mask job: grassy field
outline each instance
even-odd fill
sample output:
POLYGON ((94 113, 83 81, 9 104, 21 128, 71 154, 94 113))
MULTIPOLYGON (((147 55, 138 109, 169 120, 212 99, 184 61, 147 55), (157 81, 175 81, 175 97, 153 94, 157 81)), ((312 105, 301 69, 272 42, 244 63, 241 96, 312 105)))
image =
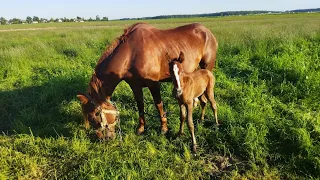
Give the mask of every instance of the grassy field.
MULTIPOLYGON (((121 21, 74 23, 62 23, 0 26, 0 133, 0 179, 320 179, 320 13, 316 14, 269 15, 211 18, 153 20, 148 22, 160 28, 169 28, 193 22, 199 22, 209 28, 218 39, 219 45, 216 71, 216 87, 215 92, 219 110, 218 115, 224 124, 217 130, 215 126, 212 112, 208 108, 205 122, 198 124, 196 134, 199 147, 197 156, 193 156, 190 150, 191 140, 188 132, 184 137, 176 137, 179 127, 179 109, 171 95, 172 83, 163 83, 160 87, 168 115, 169 135, 160 135, 160 119, 147 115, 147 132, 140 136, 135 133, 138 122, 138 113, 132 92, 126 83, 120 83, 114 93, 113 98, 121 112, 122 141, 118 139, 105 143, 96 141, 92 132, 84 130, 80 105, 76 97, 77 92, 85 92, 95 64, 107 45, 122 34, 124 28, 138 21, 121 21)), ((156 115, 150 92, 144 89, 146 112, 156 115)), ((197 109, 194 114, 194 119, 199 119, 200 113, 197 109)))

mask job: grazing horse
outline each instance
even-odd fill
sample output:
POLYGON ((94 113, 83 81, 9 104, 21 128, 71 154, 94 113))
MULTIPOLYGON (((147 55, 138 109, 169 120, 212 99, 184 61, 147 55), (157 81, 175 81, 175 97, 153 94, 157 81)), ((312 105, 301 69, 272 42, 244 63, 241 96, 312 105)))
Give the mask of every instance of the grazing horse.
POLYGON ((210 102, 211 106, 215 116, 216 124, 219 125, 217 115, 217 107, 216 103, 214 99, 214 89, 215 79, 213 75, 210 71, 206 69, 202 69, 195 71, 191 73, 185 73, 182 67, 182 64, 185 60, 183 51, 181 52, 179 58, 174 60, 169 64, 170 68, 170 73, 174 86, 173 93, 179 104, 180 108, 180 129, 179 134, 183 134, 183 130, 184 122, 186 118, 186 111, 188 117, 187 122, 189 130, 191 134, 192 138, 193 151, 196 152, 196 141, 194 133, 194 127, 192 114, 193 110, 194 103, 194 99, 200 97, 201 105, 202 109, 201 116, 201 120, 204 120, 204 115, 207 98, 210 102))
POLYGON ((109 46, 100 58, 90 81, 88 90, 88 94, 77 94, 80 100, 82 105, 85 122, 99 122, 94 114, 106 101, 110 101, 113 92, 119 82, 123 80, 127 82, 132 89, 137 105, 139 113, 139 125, 136 132, 140 134, 144 132, 146 120, 144 114, 143 87, 148 87, 152 95, 161 120, 161 129, 164 134, 168 131, 167 120, 163 107, 163 102, 160 95, 160 86, 159 82, 171 80, 169 72, 169 62, 167 56, 174 58, 178 58, 181 51, 185 53, 186 60, 181 65, 185 72, 193 72, 200 64, 200 68, 212 70, 215 65, 216 54, 218 45, 215 37, 209 30, 202 25, 197 23, 181 26, 173 29, 161 30, 145 23, 136 23, 124 30, 124 33, 109 46))

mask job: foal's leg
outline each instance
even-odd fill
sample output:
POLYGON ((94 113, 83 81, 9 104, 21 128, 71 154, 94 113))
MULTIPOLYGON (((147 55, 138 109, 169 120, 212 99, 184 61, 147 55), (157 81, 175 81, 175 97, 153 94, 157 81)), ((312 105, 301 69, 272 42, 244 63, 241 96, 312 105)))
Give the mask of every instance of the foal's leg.
POLYGON ((193 107, 196 108, 198 104, 199 100, 199 98, 194 98, 193 101, 193 107))
POLYGON ((192 137, 192 148, 193 152, 196 152, 196 147, 197 145, 194 132, 194 126, 192 114, 193 108, 193 102, 192 99, 189 103, 188 101, 187 108, 187 114, 188 118, 187 122, 190 133, 192 137))
POLYGON ((180 103, 180 129, 178 134, 181 135, 185 134, 184 133, 184 127, 183 129, 184 125, 184 122, 186 118, 186 109, 185 105, 180 103))
POLYGON ((213 110, 217 126, 218 125, 219 125, 218 121, 217 112, 217 106, 216 102, 214 98, 214 95, 213 88, 210 89, 209 87, 206 92, 207 95, 206 95, 210 102, 212 110, 213 110))
POLYGON ((200 96, 200 100, 201 110, 201 121, 205 120, 204 119, 205 110, 207 101, 207 99, 204 94, 200 96))
POLYGON ((163 107, 163 102, 161 98, 160 89, 160 84, 158 83, 153 83, 150 87, 149 85, 149 89, 153 97, 155 105, 159 113, 161 121, 161 131, 164 135, 165 134, 168 132, 167 122, 167 120, 163 107))
POLYGON ((140 134, 142 134, 144 132, 145 122, 144 109, 144 105, 143 96, 142 87, 138 85, 134 85, 134 82, 133 84, 129 84, 134 94, 134 97, 136 101, 139 113, 139 125, 137 129, 137 133, 140 134))

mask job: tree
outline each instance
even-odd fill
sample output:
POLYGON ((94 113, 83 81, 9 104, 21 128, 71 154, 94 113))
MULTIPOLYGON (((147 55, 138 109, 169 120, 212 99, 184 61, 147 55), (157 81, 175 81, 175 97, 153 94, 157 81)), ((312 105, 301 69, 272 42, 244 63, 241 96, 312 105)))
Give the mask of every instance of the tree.
POLYGON ((69 19, 65 17, 64 17, 62 21, 65 22, 70 22, 70 19, 69 19))
POLYGON ((102 21, 108 21, 108 17, 104 17, 103 16, 102 21))
POLYGON ((43 18, 41 18, 40 21, 42 23, 47 23, 49 21, 47 19, 43 18))
POLYGON ((77 20, 81 20, 82 18, 79 16, 77 16, 77 20))
POLYGON ((35 16, 34 15, 32 20, 35 21, 39 21, 39 17, 35 16))
POLYGON ((96 15, 96 21, 100 21, 100 16, 98 15, 96 15))
POLYGON ((1 25, 5 25, 7 22, 7 20, 3 17, 0 18, 0 23, 1 25))
POLYGON ((27 16, 26 21, 28 21, 26 22, 30 24, 31 22, 32 24, 32 18, 29 16, 27 16))
POLYGON ((13 24, 20 24, 23 22, 21 20, 17 18, 12 18, 14 19, 10 19, 9 22, 13 24))

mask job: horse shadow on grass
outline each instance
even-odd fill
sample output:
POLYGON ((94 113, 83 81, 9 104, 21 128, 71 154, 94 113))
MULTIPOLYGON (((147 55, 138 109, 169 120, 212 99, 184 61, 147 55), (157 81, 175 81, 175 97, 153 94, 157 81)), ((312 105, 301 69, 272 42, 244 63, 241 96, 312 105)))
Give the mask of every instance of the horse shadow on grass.
POLYGON ((76 99, 76 93, 81 90, 84 90, 87 83, 85 78, 80 76, 73 78, 66 78, 60 77, 56 78, 52 78, 47 82, 39 86, 34 86, 5 91, 0 91, 0 117, 1 121, 0 128, 0 132, 6 135, 21 134, 31 134, 41 137, 53 137, 62 135, 67 137, 71 135, 72 124, 81 124, 82 120, 80 106, 76 99))
MULTIPOLYGON (((26 134, 32 134, 39 137, 56 137, 61 136, 68 137, 73 136, 74 133, 83 127, 83 119, 80 104, 75 96, 79 92, 85 92, 88 84, 88 79, 80 75, 76 75, 72 77, 60 77, 50 78, 50 80, 40 85, 19 88, 19 84, 15 84, 17 89, 4 91, 0 91, 0 132, 5 135, 26 134)), ((121 121, 122 134, 131 133, 135 133, 138 123, 138 112, 132 91, 128 86, 117 87, 112 99, 117 105, 121 113, 120 115, 121 121)), ((150 115, 146 115, 147 124, 144 136, 147 137, 154 134, 160 135, 160 119, 157 111, 153 103, 154 102, 149 92, 145 96, 147 100, 145 103, 146 110, 150 115)), ((178 108, 174 108, 174 110, 168 113, 168 123, 169 131, 166 135, 167 140, 173 140, 177 137, 178 127, 180 122, 178 116, 179 115, 178 108)), ((165 101, 165 110, 168 104, 176 103, 175 101, 163 94, 163 99, 168 98, 165 101)), ((96 138, 89 134, 91 141, 96 141, 96 138)))
MULTIPOLYGON (((4 91, 0 91, 0 132, 5 135, 24 134, 32 134, 39 137, 55 137, 60 136, 69 137, 73 135, 73 133, 83 127, 83 119, 80 104, 75 96, 79 92, 85 92, 88 84, 87 78, 80 76, 68 77, 62 77, 50 78, 50 80, 41 85, 19 88, 20 84, 19 83, 15 85, 17 89, 4 91)), ((124 87, 127 93, 123 93, 123 89, 121 88, 116 88, 119 92, 114 93, 113 99, 120 108, 120 112, 130 110, 133 112, 138 112, 131 90, 127 91, 129 87, 124 87)), ((135 131, 138 123, 138 115, 134 115, 129 113, 120 113, 122 132, 127 132, 135 131), (134 119, 133 123, 129 122, 134 119)), ((160 128, 160 119, 146 116, 148 119, 148 128, 152 129, 160 128)), ((90 139, 95 142, 95 138, 90 135, 90 139)), ((146 135, 150 134, 147 128, 146 135)), ((153 110, 155 113, 155 109, 153 106, 153 110)), ((153 103, 149 105, 154 106, 153 103)))

